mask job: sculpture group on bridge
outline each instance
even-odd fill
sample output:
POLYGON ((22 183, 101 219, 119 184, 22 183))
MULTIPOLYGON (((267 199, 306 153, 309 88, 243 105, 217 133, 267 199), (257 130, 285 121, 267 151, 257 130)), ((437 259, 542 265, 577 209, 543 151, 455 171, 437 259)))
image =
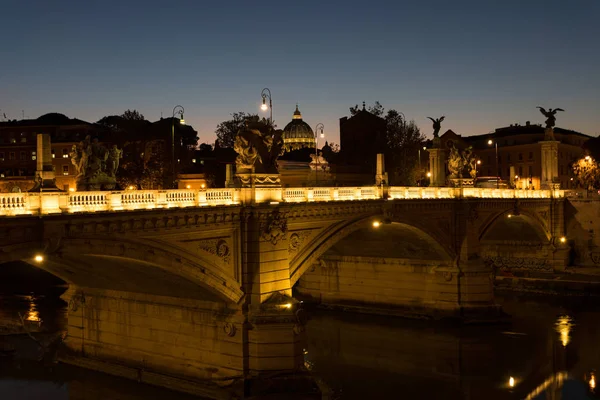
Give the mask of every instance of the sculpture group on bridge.
POLYGON ((77 186, 78 190, 111 190, 115 188, 116 184, 116 174, 122 154, 122 150, 117 148, 115 144, 109 149, 100 144, 96 138, 91 140, 89 135, 77 145, 73 145, 70 154, 71 161, 77 172, 77 186))
POLYGON ((448 171, 449 169, 451 179, 459 179, 464 178, 465 170, 473 180, 476 176, 476 159, 472 150, 472 146, 470 146, 461 152, 454 144, 450 149, 450 153, 448 161, 448 171))
POLYGON ((282 153, 283 145, 282 130, 276 130, 257 120, 248 122, 245 127, 238 132, 234 145, 234 149, 238 155, 236 159, 236 166, 238 173, 245 173, 274 174, 278 174, 277 158, 282 153))

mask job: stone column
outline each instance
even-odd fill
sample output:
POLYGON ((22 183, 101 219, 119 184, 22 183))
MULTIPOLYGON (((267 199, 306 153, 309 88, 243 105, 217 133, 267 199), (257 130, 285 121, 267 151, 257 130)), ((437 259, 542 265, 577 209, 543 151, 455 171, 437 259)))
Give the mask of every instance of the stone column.
POLYGON ((39 192, 44 191, 48 192, 60 190, 56 187, 55 178, 52 162, 51 145, 50 134, 37 134, 36 170, 35 183, 34 187, 29 192, 39 192))
POLYGON ((259 380, 262 374, 277 371, 295 372, 303 366, 303 323, 297 318, 299 304, 292 296, 288 256, 288 238, 286 215, 278 208, 265 206, 252 208, 246 218, 244 230, 243 280, 246 296, 248 323, 245 328, 247 336, 248 375, 259 380))
MULTIPOLYGON (((541 182, 540 180, 541 189, 552 189, 556 180, 558 179, 558 144, 561 142, 554 140, 545 140, 539 142, 541 147, 541 182)), ((552 128, 546 130, 546 138, 554 138, 552 128)))
POLYGON ((457 217, 454 232, 458 246, 457 250, 458 254, 457 261, 458 273, 457 282, 458 304, 461 317, 468 319, 486 319, 495 317, 501 308, 494 303, 493 272, 490 266, 485 264, 480 254, 479 229, 479 220, 476 202, 462 201, 457 204, 456 213, 457 217))
POLYGON ((388 176, 388 175, 385 171, 385 161, 384 154, 377 154, 376 169, 376 178, 375 176, 376 185, 379 186, 383 184, 388 185, 389 185, 388 176))
POLYGON ((430 186, 438 187, 445 186, 446 177, 445 170, 445 150, 440 148, 432 148, 428 149, 429 153, 430 171, 431 175, 430 180, 430 186))

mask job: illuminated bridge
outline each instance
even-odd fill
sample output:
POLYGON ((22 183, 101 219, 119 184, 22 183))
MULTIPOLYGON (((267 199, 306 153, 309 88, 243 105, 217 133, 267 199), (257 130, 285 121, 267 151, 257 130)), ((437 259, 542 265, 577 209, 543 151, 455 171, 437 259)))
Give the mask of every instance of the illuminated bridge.
POLYGON ((65 280, 69 286, 63 297, 69 304, 67 349, 63 361, 180 390, 226 398, 241 380, 267 373, 296 371, 303 365, 302 342, 304 320, 299 299, 335 306, 422 316, 470 318, 486 317, 497 311, 493 296, 493 265, 527 266, 543 270, 560 270, 568 264, 569 245, 565 228, 565 198, 563 190, 514 190, 506 189, 389 187, 370 186, 329 188, 242 188, 187 190, 0 194, 0 262, 24 260, 65 280))

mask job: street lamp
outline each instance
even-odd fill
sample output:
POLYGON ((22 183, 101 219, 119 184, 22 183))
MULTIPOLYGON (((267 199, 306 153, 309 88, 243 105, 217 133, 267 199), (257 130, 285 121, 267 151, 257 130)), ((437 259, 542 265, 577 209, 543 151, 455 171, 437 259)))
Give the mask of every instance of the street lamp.
POLYGON ((316 162, 315 183, 316 185, 318 182, 319 160, 318 147, 318 140, 319 136, 324 139, 324 124, 320 123, 319 122, 316 126, 314 134, 315 138, 315 153, 316 157, 315 158, 316 162))
MULTIPOLYGON (((422 178, 422 174, 421 155, 421 149, 420 147, 418 150, 418 178, 419 176, 418 182, 418 186, 420 186, 422 178)), ((426 148, 424 145, 422 148, 425 152, 426 148)))
POLYGON ((261 91, 262 102, 261 109, 263 111, 267 111, 267 109, 270 109, 270 121, 271 125, 273 125, 272 104, 272 98, 270 90, 271 89, 265 88, 261 91), (268 106, 266 102, 266 101, 268 97, 268 106))
POLYGON ((496 174, 497 190, 499 187, 499 171, 498 152, 498 146, 497 142, 496 142, 491 139, 488 140, 488 145, 490 145, 494 144, 495 146, 496 166, 496 174))
POLYGON ((475 178, 477 178, 477 169, 478 165, 481 165, 481 160, 477 160, 475 166, 475 178))
POLYGON ((179 115, 179 122, 181 125, 185 125, 185 121, 183 117, 184 113, 184 109, 182 105, 178 105, 173 108, 172 119, 172 138, 171 136, 172 142, 172 155, 171 159, 172 165, 172 177, 173 181, 172 184, 174 189, 175 187, 176 179, 175 175, 175 171, 174 140, 174 125, 175 115, 179 115))

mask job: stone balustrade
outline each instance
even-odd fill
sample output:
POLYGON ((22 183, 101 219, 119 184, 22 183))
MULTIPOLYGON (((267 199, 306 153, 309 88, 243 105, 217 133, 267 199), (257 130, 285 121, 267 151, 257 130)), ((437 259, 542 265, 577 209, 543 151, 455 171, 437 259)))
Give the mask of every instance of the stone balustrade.
POLYGON ((141 190, 31 193, 12 193, 0 194, 0 215, 8 216, 15 215, 114 211, 162 208, 172 208, 235 205, 248 202, 261 203, 294 203, 336 201, 354 201, 383 199, 385 191, 389 200, 419 199, 484 198, 488 199, 525 198, 538 199, 556 197, 565 197, 564 190, 523 190, 484 188, 418 187, 390 187, 386 189, 375 186, 350 187, 238 188, 191 190, 187 189, 177 190, 141 190))

